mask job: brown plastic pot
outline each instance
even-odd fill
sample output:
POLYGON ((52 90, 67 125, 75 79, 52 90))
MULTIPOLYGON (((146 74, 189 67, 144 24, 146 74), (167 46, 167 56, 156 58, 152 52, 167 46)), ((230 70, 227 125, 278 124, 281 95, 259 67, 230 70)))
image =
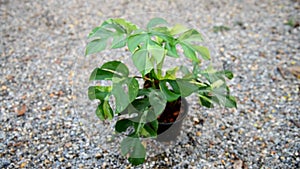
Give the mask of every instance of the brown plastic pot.
POLYGON ((185 98, 181 98, 181 103, 180 112, 177 118, 174 122, 168 123, 159 122, 158 130, 157 131, 157 136, 156 140, 163 142, 176 141, 178 136, 179 136, 181 131, 182 125, 184 119, 187 115, 188 111, 188 104, 185 98))

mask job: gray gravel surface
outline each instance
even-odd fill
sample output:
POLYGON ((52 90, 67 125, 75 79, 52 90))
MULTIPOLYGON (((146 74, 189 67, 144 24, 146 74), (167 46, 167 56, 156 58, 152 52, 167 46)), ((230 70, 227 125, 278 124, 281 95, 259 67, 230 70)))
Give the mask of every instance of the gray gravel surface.
POLYGON ((262 168, 300 168, 300 106, 299 102, 300 86, 299 76, 300 56, 300 2, 296 0, 257 1, 253 0, 241 1, 228 0, 194 1, 169 0, 159 1, 132 1, 124 0, 118 1, 42 0, 36 1, 30 0, 18 1, 0 0, 0 23, 1 27, 0 56, 0 168, 134 168, 118 152, 118 136, 111 135, 113 125, 98 120, 94 114, 95 104, 86 99, 87 77, 91 70, 105 60, 120 58, 126 61, 127 53, 123 50, 113 52, 105 51, 100 55, 84 57, 83 52, 87 41, 86 36, 91 29, 110 17, 123 17, 141 25, 154 16, 162 16, 170 22, 180 22, 198 29, 205 35, 209 47, 212 51, 215 63, 233 71, 236 77, 230 82, 233 94, 238 98, 238 110, 221 108, 207 109, 198 106, 197 102, 193 97, 189 98, 190 103, 189 114, 184 123, 184 127, 180 139, 175 143, 167 145, 149 141, 150 151, 146 163, 138 168, 262 168), (227 26, 231 30, 214 32, 214 27, 227 26))

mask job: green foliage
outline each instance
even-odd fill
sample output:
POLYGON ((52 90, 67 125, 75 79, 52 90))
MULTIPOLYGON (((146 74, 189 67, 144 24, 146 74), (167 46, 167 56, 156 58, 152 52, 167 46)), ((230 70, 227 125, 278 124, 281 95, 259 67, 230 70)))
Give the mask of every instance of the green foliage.
POLYGON ((295 19, 291 17, 291 19, 290 17, 286 23, 285 21, 285 25, 287 25, 293 28, 299 27, 300 25, 300 23, 295 20, 295 19))
POLYGON ((222 25, 220 26, 215 26, 214 25, 213 30, 215 33, 220 32, 228 31, 231 29, 229 27, 222 25))
POLYGON ((203 40, 202 36, 196 29, 189 29, 182 25, 177 25, 169 27, 167 21, 161 18, 154 18, 148 22, 146 29, 139 28, 134 24, 123 19, 118 18, 105 20, 101 25, 93 29, 88 36, 89 42, 86 47, 85 55, 88 55, 100 52, 108 48, 121 48, 126 46, 131 54, 131 58, 140 75, 131 76, 129 70, 125 64, 119 61, 110 61, 93 70, 90 76, 90 81, 107 81, 109 85, 90 86, 88 90, 88 95, 91 100, 97 99, 99 103, 95 114, 102 120, 110 120, 119 115, 128 115, 127 118, 121 118, 116 122, 115 131, 119 133, 124 133, 128 136, 121 143, 121 151, 122 155, 127 156, 129 161, 135 166, 144 162, 146 157, 146 150, 142 143, 140 138, 153 138, 157 137, 158 122, 157 119, 165 109, 167 102, 171 102, 176 100, 180 97, 186 97, 194 93, 198 94, 200 104, 207 107, 213 107, 213 105, 219 105, 231 108, 236 106, 236 101, 234 97, 230 95, 230 91, 226 83, 226 79, 233 79, 233 73, 227 70, 221 71, 214 70, 212 66, 205 69, 200 68, 202 60, 210 60, 210 53, 207 47, 199 45, 203 40), (163 67, 166 56, 175 59, 183 55, 194 64, 191 70, 184 65, 164 70, 163 67), (148 88, 141 88, 137 78, 143 78, 144 84, 149 84, 148 88), (114 98, 115 106, 111 105, 111 98, 114 98), (177 76, 180 71, 183 77, 177 76), (184 51, 180 52, 179 48, 184 51))
POLYGON ((128 154, 129 158, 128 159, 130 163, 134 164, 132 165, 137 165, 141 164, 145 161, 146 153, 145 147, 142 144, 139 138, 131 137, 126 137, 126 138, 122 140, 121 145, 121 152, 123 156, 127 156, 128 154))

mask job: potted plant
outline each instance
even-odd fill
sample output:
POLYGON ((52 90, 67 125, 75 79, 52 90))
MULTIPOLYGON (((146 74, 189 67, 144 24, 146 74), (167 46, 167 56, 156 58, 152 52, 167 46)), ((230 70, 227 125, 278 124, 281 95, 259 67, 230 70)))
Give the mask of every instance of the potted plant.
MULTIPOLYGON (((118 118, 114 129, 119 133, 125 133, 126 137, 121 141, 121 154, 128 157, 129 162, 135 165, 145 162, 146 150, 142 142, 142 138, 158 138, 159 141, 167 141, 165 137, 158 137, 166 130, 170 129, 170 126, 180 127, 188 106, 184 98, 194 93, 199 97, 199 102, 202 106, 209 107, 213 107, 213 104, 218 104, 229 108, 236 107, 236 102, 234 97, 230 95, 229 87, 226 84, 226 78, 230 79, 234 76, 229 70, 218 71, 214 69, 212 65, 204 68, 201 63, 206 60, 210 60, 210 54, 208 48, 198 44, 204 40, 197 30, 188 28, 182 25, 177 25, 169 27, 167 21, 161 18, 153 18, 148 23, 146 29, 140 28, 134 24, 124 19, 118 18, 105 20, 100 26, 93 29, 88 35, 89 41, 86 47, 85 55, 88 55, 100 52, 108 47, 112 49, 119 48, 124 48, 129 51, 131 59, 139 74, 135 75, 131 75, 127 66, 119 60, 109 61, 94 69, 90 76, 90 81, 106 81, 108 85, 102 85, 90 86, 88 90, 89 99, 93 100, 95 99, 99 100, 99 104, 96 110, 96 115, 102 120, 110 120, 114 118, 118 118), (165 66, 164 62, 167 57, 174 59, 174 63, 178 57, 185 57, 190 61, 192 66, 188 67, 185 64, 164 70, 165 66)), ((176 128, 167 133, 167 138, 172 140, 176 138, 180 130, 176 128)))

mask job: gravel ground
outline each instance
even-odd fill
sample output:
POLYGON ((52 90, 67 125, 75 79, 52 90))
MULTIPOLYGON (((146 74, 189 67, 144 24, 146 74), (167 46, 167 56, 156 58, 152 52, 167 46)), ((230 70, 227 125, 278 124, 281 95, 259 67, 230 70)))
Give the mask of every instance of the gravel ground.
POLYGON ((164 17, 170 22, 180 22, 195 27, 203 33, 214 56, 214 62, 233 71, 236 76, 230 83, 233 93, 238 99, 238 110, 217 108, 209 110, 198 106, 193 97, 189 98, 190 103, 189 114, 184 123, 184 128, 180 139, 175 143, 167 145, 149 141, 150 152, 146 163, 137 168, 296 168, 300 168, 300 108, 299 104, 300 84, 299 78, 300 54, 300 2, 295 0, 275 1, 262 0, 236 1, 232 0, 192 1, 171 0, 159 1, 118 1, 42 0, 36 1, 30 0, 18 1, 0 0, 1 41, 0 46, 0 123, 0 168, 134 168, 119 153, 114 141, 118 142, 118 137, 111 134, 113 125, 101 122, 94 115, 94 104, 86 99, 87 77, 91 70, 105 60, 120 58, 126 60, 126 52, 120 50, 113 53, 105 51, 101 56, 95 55, 85 58, 83 52, 87 41, 86 36, 91 29, 110 17, 124 17, 136 23, 141 23, 154 16, 164 17), (219 26, 228 26, 230 30, 216 32, 212 31, 219 26))

